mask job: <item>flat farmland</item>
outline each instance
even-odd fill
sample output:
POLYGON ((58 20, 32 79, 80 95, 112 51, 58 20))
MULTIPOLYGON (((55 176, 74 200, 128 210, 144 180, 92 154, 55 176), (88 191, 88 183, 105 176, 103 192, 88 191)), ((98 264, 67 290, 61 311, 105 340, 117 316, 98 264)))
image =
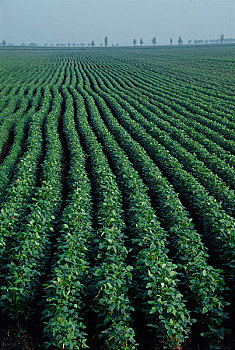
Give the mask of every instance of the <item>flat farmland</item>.
POLYGON ((234 45, 218 45, 214 46, 189 47, 78 49, 0 49, 0 325, 1 349, 111 349, 115 350, 194 349, 233 349, 234 299, 234 279, 235 152, 234 45))

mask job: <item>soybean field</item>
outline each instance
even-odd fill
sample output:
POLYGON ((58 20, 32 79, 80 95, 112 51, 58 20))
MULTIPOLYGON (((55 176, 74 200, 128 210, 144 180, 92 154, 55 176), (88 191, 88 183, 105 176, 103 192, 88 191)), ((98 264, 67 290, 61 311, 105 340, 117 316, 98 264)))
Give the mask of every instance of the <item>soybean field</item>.
POLYGON ((0 325, 1 349, 111 349, 115 350, 194 349, 232 349, 234 345, 234 280, 235 152, 234 45, 195 47, 60 49, 0 49, 0 325))

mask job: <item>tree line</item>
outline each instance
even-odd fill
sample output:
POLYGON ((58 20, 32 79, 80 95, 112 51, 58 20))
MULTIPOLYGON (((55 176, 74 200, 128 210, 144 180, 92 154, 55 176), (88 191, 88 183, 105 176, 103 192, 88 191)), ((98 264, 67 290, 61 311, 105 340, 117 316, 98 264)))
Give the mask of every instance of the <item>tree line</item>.
MULTIPOLYGON (((235 42, 235 38, 225 38, 223 32, 218 39, 206 40, 200 39, 202 40, 188 40, 188 45, 195 44, 208 44, 219 43, 221 44, 226 43, 230 43, 235 42)), ((47 46, 52 47, 54 46, 59 47, 93 47, 97 46, 94 40, 92 40, 92 41, 86 44, 87 43, 58 43, 54 44, 54 43, 49 44, 45 43, 44 46, 47 47, 47 46)), ((13 42, 8 44, 4 38, 1 43, 0 41, 0 46, 14 46, 13 42)), ((30 44, 24 43, 20 44, 20 46, 37 46, 37 43, 33 42, 28 43, 30 44)), ((104 45, 105 47, 109 46, 109 40, 107 36, 105 36, 104 41, 104 45)), ((155 46, 157 45, 157 38, 153 37, 151 40, 152 45, 155 46)), ((180 35, 177 41, 178 45, 182 45, 184 43, 180 35)), ((143 38, 139 38, 139 44, 141 48, 144 44, 143 38)), ((133 37, 132 43, 135 48, 137 44, 137 39, 133 37)), ((173 45, 173 38, 171 37, 169 41, 169 45, 173 45)), ((110 45, 113 47, 117 46, 118 48, 119 44, 118 42, 115 44, 110 45)), ((101 42, 99 46, 102 47, 103 43, 101 42)))

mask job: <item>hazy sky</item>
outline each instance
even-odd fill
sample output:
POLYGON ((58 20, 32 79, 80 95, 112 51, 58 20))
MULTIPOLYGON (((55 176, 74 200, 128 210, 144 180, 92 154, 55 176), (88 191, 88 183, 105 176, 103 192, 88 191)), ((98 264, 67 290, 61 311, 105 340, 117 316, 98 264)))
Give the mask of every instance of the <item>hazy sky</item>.
POLYGON ((4 37, 7 42, 20 43, 34 41, 40 43, 82 43, 87 43, 94 39, 97 46, 103 41, 105 34, 109 39, 109 44, 119 42, 120 45, 132 44, 133 37, 138 40, 142 37, 145 44, 150 44, 151 37, 156 36, 159 44, 168 43, 171 36, 175 43, 180 34, 185 43, 189 39, 209 39, 218 38, 222 31, 227 39, 235 36, 235 0, 0 0, 0 42, 4 37))

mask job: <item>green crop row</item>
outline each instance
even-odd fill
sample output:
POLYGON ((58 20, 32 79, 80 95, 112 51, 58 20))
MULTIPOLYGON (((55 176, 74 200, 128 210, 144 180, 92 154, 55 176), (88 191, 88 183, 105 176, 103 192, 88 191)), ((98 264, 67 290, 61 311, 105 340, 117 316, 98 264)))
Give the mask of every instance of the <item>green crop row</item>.
MULTIPOLYGON (((125 154, 105 127, 100 117, 96 106, 92 98, 80 89, 84 97, 88 108, 92 126, 105 147, 106 152, 108 152, 114 166, 120 186, 123 190, 125 201, 128 207, 127 209, 128 231, 134 258, 133 261, 135 267, 133 271, 135 278, 134 283, 138 298, 143 305, 143 309, 147 320, 155 330, 156 336, 163 339, 168 346, 175 346, 184 342, 190 329, 190 320, 189 315, 182 300, 182 296, 177 289, 176 268, 168 258, 166 245, 166 233, 161 227, 151 206, 145 186, 132 166, 125 154)), ((73 90, 73 94, 77 100, 78 93, 73 90)), ((105 113, 105 106, 103 105, 102 113, 105 113)))
MULTIPOLYGON (((32 107, 27 111, 25 115, 22 116, 22 112, 24 114, 20 108, 14 116, 15 121, 14 122, 15 125, 14 130, 14 141, 12 146, 9 151, 9 155, 5 158, 3 162, 0 166, 0 197, 2 202, 4 191, 8 184, 13 174, 14 169, 18 159, 23 150, 22 147, 24 141, 26 143, 25 136, 29 127, 29 123, 32 115, 38 111, 39 107, 42 102, 42 98, 41 91, 37 91, 37 92, 32 102, 32 107)), ((25 105, 23 109, 24 112, 25 105)))
MULTIPOLYGON (((194 230, 192 225, 179 200, 165 180, 160 172, 144 151, 128 134, 112 116, 111 114, 102 113, 108 126, 130 157, 135 166, 139 169, 148 182, 151 190, 155 192, 158 199, 159 214, 164 221, 167 228, 173 237, 173 241, 177 248, 177 259, 181 259, 180 263, 185 274, 190 283, 190 287, 198 303, 196 311, 205 315, 204 322, 209 322, 212 330, 211 335, 215 333, 221 333, 215 329, 213 325, 219 324, 225 316, 223 312, 223 303, 221 303, 221 294, 223 282, 221 278, 216 271, 211 268, 206 262, 207 254, 201 242, 200 237, 194 230), (185 261, 189 262, 185 266, 185 261)), ((113 98, 97 88, 99 94, 112 101, 115 108, 119 108, 119 115, 127 115, 116 102, 113 98)), ((87 89, 96 99, 98 104, 98 99, 89 87, 87 80, 85 84, 87 89)))
MULTIPOLYGON (((135 348, 134 332, 131 326, 132 321, 131 316, 133 308, 130 304, 128 293, 129 286, 132 278, 131 272, 132 267, 126 264, 126 259, 128 252, 125 246, 124 224, 123 220, 122 201, 121 195, 117 185, 115 177, 111 171, 101 146, 92 131, 85 117, 84 113, 80 113, 78 118, 76 119, 79 132, 84 143, 85 143, 91 162, 91 170, 92 180, 94 184, 97 207, 95 218, 97 227, 94 241, 97 247, 95 255, 94 267, 92 270, 92 288, 95 292, 94 297, 94 309, 97 314, 100 331, 100 336, 104 339, 107 349, 130 349, 135 348)), ((79 106, 76 99, 77 109, 79 106)))
MULTIPOLYGON (((156 128, 154 124, 149 121, 144 117, 147 112, 147 109, 142 109, 142 114, 139 113, 124 100, 126 94, 122 93, 117 94, 115 93, 111 93, 109 89, 105 87, 100 77, 94 74, 102 90, 107 92, 115 98, 123 108, 128 111, 134 120, 135 120, 146 129, 151 136, 152 136, 172 154, 183 165, 185 169, 193 175, 218 201, 221 201, 224 208, 230 215, 234 216, 235 212, 234 211, 233 204, 235 200, 235 196, 233 191, 228 188, 224 182, 223 182, 217 177, 209 170, 205 166, 202 162, 198 160, 195 156, 186 151, 179 143, 175 141, 170 138, 167 133, 156 128)), ((235 181, 235 176, 233 176, 233 184, 235 181)), ((129 100, 127 97, 127 101, 129 100)))
POLYGON ((15 245, 10 253, 11 261, 5 266, 4 277, 5 282, 1 288, 1 302, 4 312, 11 316, 12 319, 16 319, 18 324, 23 323, 28 320, 32 310, 36 292, 37 293, 41 275, 48 259, 47 252, 50 246, 50 236, 53 231, 53 221, 55 221, 57 209, 59 205, 61 196, 60 173, 61 145, 57 133, 56 134, 58 120, 60 112, 60 97, 54 91, 52 109, 46 118, 46 133, 47 149, 44 162, 42 165, 43 171, 41 185, 36 191, 33 196, 29 214, 18 232, 15 245))
MULTIPOLYGON (((230 141, 225 139, 221 134, 219 128, 217 133, 205 125, 201 125, 197 120, 197 118, 190 119, 188 114, 189 112, 185 110, 174 101, 169 102, 168 96, 167 95, 160 97, 157 93, 157 97, 153 98, 150 98, 149 93, 146 96, 147 101, 151 102, 152 106, 156 108, 156 107, 160 107, 166 114, 172 115, 176 118, 183 121, 186 125, 194 127, 199 132, 204 134, 215 142, 224 147, 227 151, 232 151, 232 147, 233 143, 230 141)), ((138 98, 143 95, 143 88, 144 90, 144 95, 146 94, 146 90, 143 84, 141 85, 142 89, 139 89, 135 78, 133 86, 132 82, 132 78, 125 79, 126 75, 124 77, 118 81, 121 87, 123 83, 122 80, 128 80, 128 86, 134 89, 135 97, 138 101, 138 98), (137 96, 136 93, 138 90, 139 94, 137 96)), ((156 87, 154 86, 154 87, 156 91, 156 87)))
POLYGON ((29 210, 29 203, 35 191, 35 185, 37 166, 41 153, 42 141, 42 124, 46 114, 48 112, 51 98, 49 91, 45 91, 45 94, 42 108, 32 116, 29 130, 29 134, 27 146, 27 150, 17 166, 15 175, 11 184, 7 189, 5 194, 6 200, 2 205, 0 216, 0 257, 2 257, 3 252, 11 246, 10 242, 14 241, 16 235, 15 232, 16 227, 18 227, 23 215, 29 210))
POLYGON ((170 179, 174 186, 189 204, 190 207, 193 208, 204 226, 205 234, 213 240, 212 246, 214 246, 215 251, 220 252, 220 257, 224 264, 230 264, 234 254, 234 223, 232 219, 222 211, 221 204, 217 203, 213 197, 208 195, 207 191, 202 187, 190 173, 186 172, 183 168, 169 152, 147 133, 144 128, 137 124, 134 120, 130 118, 129 114, 121 108, 119 104, 108 94, 101 90, 97 86, 96 88, 99 92, 111 106, 114 111, 117 118, 127 129, 133 138, 140 142, 140 143, 149 153, 153 158, 161 167, 170 179))
POLYGON ((0 273, 0 304, 1 322, 11 338, 11 330, 29 333, 38 331, 37 338, 42 349, 97 349, 130 350, 156 345, 168 349, 174 349, 194 344, 195 338, 203 346, 219 349, 226 343, 231 314, 234 306, 232 298, 234 279, 234 164, 234 116, 235 104, 233 96, 232 49, 226 45, 216 48, 121 48, 89 50, 20 50, 0 49, 0 273))
POLYGON ((190 86, 186 86, 183 84, 179 84, 175 81, 177 85, 177 91, 175 88, 175 84, 172 84, 172 80, 165 76, 148 74, 148 72, 142 71, 140 77, 139 72, 133 71, 133 66, 131 70, 119 65, 115 65, 115 70, 119 72, 123 72, 125 77, 128 77, 129 82, 135 83, 136 87, 142 89, 142 96, 151 96, 154 100, 163 98, 167 97, 169 101, 175 102, 181 106, 184 107, 190 112, 201 115, 209 119, 214 120, 218 123, 219 122, 223 125, 233 129, 232 118, 230 110, 226 109, 219 105, 217 109, 215 115, 215 109, 210 105, 215 101, 211 99, 209 104, 205 99, 205 91, 202 95, 198 90, 192 94, 193 91, 190 88, 190 86))
MULTIPOLYGON (((48 73, 48 68, 44 68, 44 70, 35 75, 34 71, 28 74, 28 69, 24 72, 22 70, 21 82, 17 81, 17 84, 10 85, 9 81, 5 88, 1 92, 5 98, 1 98, 1 104, 3 109, 0 115, 0 126, 7 119, 13 115, 16 111, 18 116, 21 105, 25 105, 25 101, 30 101, 32 104, 32 98, 36 92, 36 88, 46 82, 47 76, 48 74, 50 77, 51 67, 48 73), (28 83, 24 80, 28 79, 28 83), (14 87, 10 89, 12 85, 14 87)), ((1 136, 0 140, 2 140, 1 136)), ((13 118, 16 119, 16 117, 13 118)), ((1 150, 1 144, 0 147, 1 150)))
POLYGON ((67 140, 70 154, 70 164, 68 178, 68 197, 66 201, 66 205, 61 215, 59 232, 57 233, 56 252, 53 258, 50 277, 44 285, 43 309, 43 315, 45 343, 45 348, 72 349, 80 349, 87 348, 87 335, 85 331, 84 318, 84 300, 86 300, 86 285, 90 266, 88 260, 90 242, 93 237, 91 217, 91 204, 90 183, 85 170, 85 158, 75 126, 74 119, 74 111, 72 99, 65 88, 63 86, 62 90, 65 101, 65 111, 63 117, 63 131, 67 140))
MULTIPOLYGON (((176 119, 167 117, 159 108, 150 103, 148 99, 142 97, 142 94, 137 96, 134 87, 130 85, 129 81, 125 76, 121 79, 111 71, 106 71, 99 69, 99 73, 101 71, 103 76, 107 78, 103 81, 109 89, 119 93, 125 90, 125 92, 122 96, 122 100, 126 99, 131 105, 147 119, 154 123, 162 130, 170 134, 171 137, 179 142, 190 152, 196 154, 198 158, 206 164, 206 165, 231 186, 234 184, 234 170, 226 163, 229 163, 233 166, 235 166, 235 160, 234 156, 230 155, 222 149, 208 140, 208 141, 194 130, 193 128, 188 127, 183 123, 176 119), (221 155, 226 161, 226 162, 220 159, 221 155), (214 153, 215 153, 219 156, 215 157, 214 153)), ((164 102, 169 104, 169 100, 164 102)))

